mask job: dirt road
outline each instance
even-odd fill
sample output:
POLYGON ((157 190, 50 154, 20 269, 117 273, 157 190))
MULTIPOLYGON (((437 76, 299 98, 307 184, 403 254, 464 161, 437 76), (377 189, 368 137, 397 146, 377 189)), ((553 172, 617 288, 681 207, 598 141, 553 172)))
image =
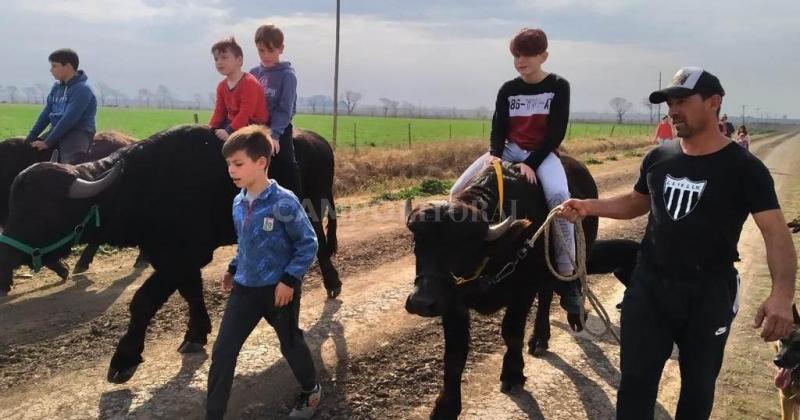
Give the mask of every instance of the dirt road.
MULTIPOLYGON (((186 318, 184 302, 175 295, 159 313, 149 332, 142 365, 130 383, 115 386, 104 381, 108 360, 128 321, 127 301, 150 272, 130 269, 135 255, 129 251, 99 258, 91 273, 60 284, 53 275, 14 279, 18 285, 0 307, 0 418, 202 418, 209 359, 207 353, 182 356, 175 351, 180 343, 186 318)), ((345 210, 340 220, 340 254, 337 259, 345 285, 340 300, 326 300, 317 272, 313 270, 304 287, 301 324, 320 368, 325 397, 319 418, 426 418, 441 382, 442 336, 440 322, 407 315, 402 305, 411 286, 414 268, 409 233, 403 228, 401 202, 366 207, 362 198, 339 200, 345 210)), ((500 393, 498 377, 503 345, 499 335, 499 316, 473 318, 473 344, 465 376, 463 418, 609 418, 613 410, 618 373, 618 347, 613 342, 568 332, 562 311, 554 304, 551 354, 541 358, 526 357, 527 392, 512 397, 500 393)), ((281 361, 274 333, 262 323, 246 343, 241 353, 228 418, 282 418, 297 388, 285 362, 281 361)), ((628 190, 637 177, 639 157, 591 167, 603 196, 628 190)), ((214 262, 202 271, 207 286, 206 297, 216 331, 225 299, 214 287, 234 249, 228 247, 217 250, 214 262)), ((659 403, 659 416, 666 419, 674 410, 678 379, 675 361, 668 362, 659 403)), ((791 151, 798 147, 786 136, 772 136, 756 144, 768 155, 782 154, 781 168, 792 169, 791 151)), ((623 290, 613 277, 592 278, 593 288, 616 319, 614 307, 623 290)), ((644 225, 644 218, 631 222, 602 221, 601 236, 639 238, 644 225)), ((764 275, 754 267, 751 276, 764 275)), ((590 326, 597 328, 597 319, 590 319, 590 326)))

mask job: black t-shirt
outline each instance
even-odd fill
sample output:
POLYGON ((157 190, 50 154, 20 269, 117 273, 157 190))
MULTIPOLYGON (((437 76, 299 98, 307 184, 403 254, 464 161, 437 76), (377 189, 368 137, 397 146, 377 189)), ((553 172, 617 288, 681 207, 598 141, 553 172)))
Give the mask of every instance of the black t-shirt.
POLYGON ((766 166, 752 154, 732 142, 717 152, 700 156, 693 156, 684 154, 678 141, 651 150, 644 158, 639 179, 634 187, 637 192, 650 195, 651 209, 645 235, 642 242, 642 255, 647 261, 674 271, 721 268, 729 265, 738 260, 737 245, 744 222, 749 214, 779 208, 773 180, 766 166))

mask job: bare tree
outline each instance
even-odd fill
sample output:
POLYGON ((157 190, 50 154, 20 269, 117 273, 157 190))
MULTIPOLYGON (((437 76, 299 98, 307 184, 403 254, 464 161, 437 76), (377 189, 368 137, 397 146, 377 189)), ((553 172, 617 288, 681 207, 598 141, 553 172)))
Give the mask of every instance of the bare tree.
POLYGON ((35 87, 29 86, 27 87, 23 87, 22 91, 26 97, 27 101, 26 102, 32 104, 38 102, 37 99, 38 93, 35 87))
POLYGON ((311 96, 306 99, 307 106, 312 109, 311 110, 312 114, 316 114, 316 109, 319 103, 318 100, 319 99, 315 96, 311 96))
POLYGON ((11 85, 6 87, 6 92, 10 103, 14 103, 16 100, 16 94, 18 90, 19 89, 15 86, 11 85))
POLYGON ((195 93, 194 96, 195 104, 198 109, 199 109, 203 108, 205 104, 204 103, 203 95, 199 94, 200 93, 195 93))
POLYGON ((156 98, 158 102, 160 108, 164 108, 168 105, 170 108, 174 108, 174 99, 171 92, 167 87, 163 85, 158 85, 156 93, 156 98))
POLYGON ((416 108, 415 105, 409 102, 405 101, 403 101, 401 105, 401 109, 402 109, 404 115, 409 117, 413 116, 416 108))
POLYGON ((622 125, 624 114, 628 112, 631 108, 633 104, 624 98, 618 97, 610 99, 609 104, 614 111, 617 115, 617 122, 622 125))
POLYGON ((114 99, 114 104, 118 107, 122 106, 124 101, 128 99, 127 95, 119 90, 113 89, 109 92, 109 96, 114 99))
POLYGON ((103 82, 99 82, 97 85, 97 96, 100 102, 100 106, 106 106, 106 99, 110 96, 113 89, 103 82))
POLYGON ((648 109, 649 116, 649 120, 651 125, 654 124, 654 113, 656 110, 656 106, 650 102, 649 98, 645 97, 642 101, 642 105, 646 108, 648 109))
POLYGON ((358 103, 362 97, 361 93, 356 92, 352 91, 346 91, 345 96, 344 103, 348 115, 352 114, 358 103))
POLYGON ((146 88, 140 88, 137 93, 137 99, 139 103, 139 107, 143 105, 147 107, 150 107, 150 102, 152 98, 152 93, 146 88))
POLYGON ((382 107, 384 117, 388 116, 389 108, 390 110, 392 100, 384 97, 378 98, 381 103, 381 109, 382 107))
POLYGON ((41 99, 41 103, 46 103, 51 87, 44 83, 37 83, 35 86, 39 94, 41 99))
POLYGON ((479 119, 485 119, 489 117, 489 111, 488 107, 482 105, 476 109, 476 118, 479 119))

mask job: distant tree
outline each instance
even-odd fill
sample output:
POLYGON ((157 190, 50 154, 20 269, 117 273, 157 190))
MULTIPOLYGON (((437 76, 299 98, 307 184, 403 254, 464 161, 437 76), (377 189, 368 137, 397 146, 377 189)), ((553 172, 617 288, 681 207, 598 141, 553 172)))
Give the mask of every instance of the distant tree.
POLYGON ((482 105, 476 109, 476 118, 479 119, 485 119, 489 117, 489 111, 488 107, 482 105))
POLYGON ((308 106, 312 109, 312 113, 316 113, 318 107, 322 108, 322 112, 324 112, 326 105, 330 100, 326 96, 322 95, 313 95, 307 99, 308 106))
POLYGON ((388 116, 389 108, 390 110, 392 100, 384 97, 378 98, 381 103, 381 108, 383 112, 384 117, 388 116))
POLYGON ((646 108, 648 109, 649 116, 649 120, 651 125, 654 124, 655 120, 654 112, 656 112, 657 107, 653 104, 650 102, 649 98, 646 97, 642 99, 642 105, 646 108))
POLYGON ((170 90, 164 85, 159 85, 156 92, 155 96, 160 108, 166 108, 164 107, 174 108, 174 99, 172 94, 170 90))
POLYGON ((124 103, 128 98, 128 96, 124 93, 120 91, 115 89, 111 89, 108 94, 108 96, 114 100, 114 105, 118 107, 122 106, 124 103))
POLYGON ((50 91, 51 87, 46 84, 42 83, 37 83, 35 86, 39 94, 41 99, 41 103, 46 103, 47 97, 50 91))
POLYGON ((628 112, 632 108, 633 104, 624 98, 618 97, 613 97, 608 103, 617 115, 617 122, 621 125, 623 122, 623 118, 624 114, 628 112))
POLYGON ((106 100, 110 97, 113 90, 110 86, 100 81, 97 85, 97 98, 99 98, 100 106, 106 106, 106 100))
POLYGON ((149 108, 151 106, 152 94, 147 88, 140 88, 137 93, 137 99, 140 106, 144 106, 149 108))
POLYGON ((198 109, 204 108, 205 104, 205 102, 202 95, 198 93, 195 93, 194 96, 195 104, 198 109))
POLYGON ((28 103, 37 103, 38 101, 37 96, 38 98, 38 92, 36 88, 31 86, 27 86, 29 87, 23 87, 23 92, 26 97, 28 103))
POLYGON ((416 109, 415 105, 409 102, 405 101, 403 101, 401 105, 402 112, 404 115, 409 117, 414 116, 415 109, 416 109))
POLYGON ((345 96, 344 103, 348 115, 351 115, 355 109, 358 103, 362 98, 361 93, 352 91, 346 91, 345 96))
POLYGON ((10 103, 14 103, 16 100, 16 96, 18 89, 16 86, 10 85, 11 86, 6 86, 6 93, 8 97, 10 103))

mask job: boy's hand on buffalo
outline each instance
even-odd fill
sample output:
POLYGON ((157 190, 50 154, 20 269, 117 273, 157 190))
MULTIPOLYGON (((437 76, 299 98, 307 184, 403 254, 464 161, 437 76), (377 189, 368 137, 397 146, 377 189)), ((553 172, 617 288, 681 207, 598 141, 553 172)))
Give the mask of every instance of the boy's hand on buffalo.
POLYGON ((229 135, 227 131, 223 129, 216 129, 214 132, 216 136, 222 140, 222 141, 226 141, 228 139, 229 135))

